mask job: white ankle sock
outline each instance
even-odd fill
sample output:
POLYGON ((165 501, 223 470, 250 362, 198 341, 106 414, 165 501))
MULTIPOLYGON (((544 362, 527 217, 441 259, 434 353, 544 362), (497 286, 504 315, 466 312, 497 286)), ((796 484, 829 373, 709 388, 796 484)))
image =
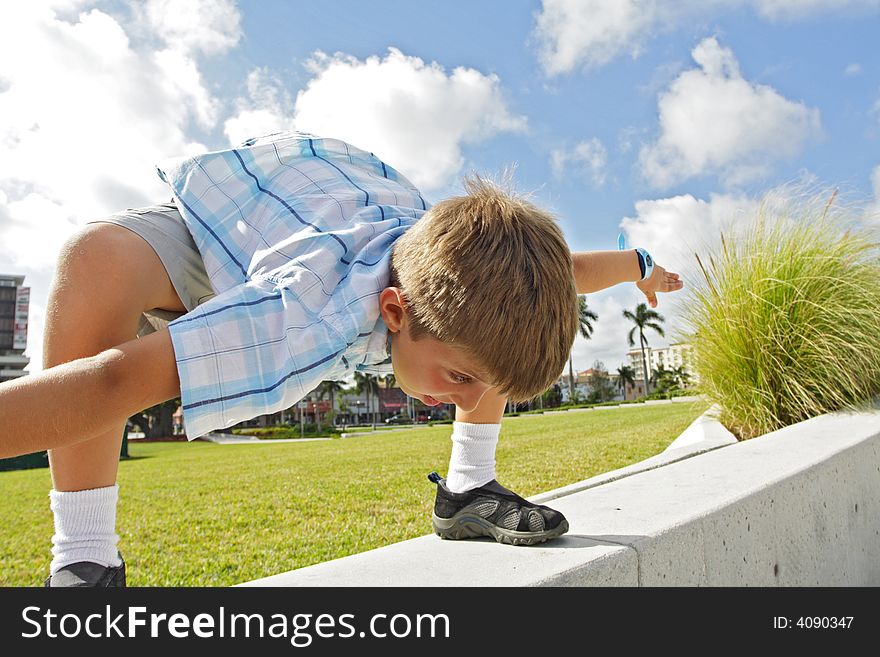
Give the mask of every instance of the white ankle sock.
POLYGON ((495 479, 495 454, 501 424, 476 424, 454 421, 452 437, 453 446, 445 485, 453 492, 462 492, 479 487, 495 479))
POLYGON ((118 496, 118 484, 113 486, 79 491, 63 492, 50 490, 50 507, 53 512, 55 532, 52 538, 54 557, 50 566, 50 574, 54 574, 61 568, 76 562, 89 561, 105 566, 117 566, 121 564, 116 545, 119 538, 115 531, 116 508, 118 496))

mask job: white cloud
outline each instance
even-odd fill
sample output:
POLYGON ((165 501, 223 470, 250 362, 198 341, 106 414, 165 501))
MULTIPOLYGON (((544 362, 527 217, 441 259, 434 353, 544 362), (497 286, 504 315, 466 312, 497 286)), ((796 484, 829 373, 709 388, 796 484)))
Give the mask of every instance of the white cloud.
MULTIPOLYGON (((128 207, 168 200, 168 189, 155 174, 155 163, 166 157, 203 151, 205 147, 187 136, 193 122, 208 130, 216 125, 219 103, 202 80, 193 52, 215 52, 220 46, 218 23, 206 4, 205 24, 212 27, 197 37, 175 42, 175 28, 166 28, 165 36, 176 45, 157 49, 133 43, 130 37, 137 28, 93 7, 95 2, 73 1, 52 3, 4 3, 0 9, 0 179, 0 271, 24 274, 32 290, 32 309, 44 308, 59 247, 84 221, 128 207)), ((42 328, 32 323, 26 353, 31 359, 30 372, 41 370, 42 328)), ((185 9, 177 26, 188 25, 191 18, 185 9)), ((156 28, 164 24, 157 17, 156 28)))
POLYGON ((861 65, 856 62, 846 65, 844 72, 844 76, 851 77, 859 75, 862 71, 861 65))
POLYGON ((542 11, 536 16, 535 33, 537 38, 539 60, 546 74, 552 76, 570 72, 582 66, 599 67, 620 56, 626 55, 637 57, 643 52, 648 42, 656 33, 695 21, 721 12, 746 6, 754 9, 759 16, 768 20, 803 20, 830 13, 870 11, 880 6, 880 0, 682 0, 678 2, 658 2, 654 0, 543 0, 542 11))
POLYGON ((880 0, 751 0, 750 4, 754 6, 759 15, 771 20, 794 20, 808 18, 824 13, 838 13, 846 11, 861 11, 875 9, 880 7, 880 0))
POLYGON ((819 110, 786 99, 771 87, 752 83, 742 77, 738 64, 731 50, 720 46, 715 38, 707 38, 694 48, 692 55, 699 68, 682 72, 659 98, 660 137, 656 143, 643 147, 640 153, 640 164, 644 175, 655 186, 664 187, 697 175, 720 174, 726 184, 739 184, 766 174, 773 159, 797 154, 807 141, 821 134, 819 110))
POLYGON ((237 145, 250 138, 293 128, 293 102, 280 80, 264 67, 251 71, 247 79, 248 97, 237 99, 237 113, 224 122, 224 132, 232 145, 237 145))
POLYGON ((571 173, 580 178, 592 181, 595 186, 600 186, 604 184, 606 178, 607 150, 600 140, 595 138, 580 142, 571 150, 564 148, 554 149, 551 153, 551 168, 554 175, 559 178, 571 173))
POLYGON ((458 67, 448 74, 438 63, 426 64, 422 59, 405 55, 395 48, 390 48, 386 57, 372 56, 363 61, 340 53, 331 56, 318 52, 309 64, 314 76, 296 98, 294 119, 297 129, 318 134, 332 135, 368 151, 374 152, 424 190, 434 190, 449 184, 463 166, 462 144, 485 141, 499 133, 526 130, 526 118, 510 114, 504 100, 499 79, 494 73, 486 75, 472 68, 458 67))
POLYGON ((187 0, 183 3, 179 0, 148 0, 145 5, 135 5, 136 12, 143 18, 153 31, 173 49, 188 53, 199 51, 206 54, 218 54, 235 46, 241 38, 240 14, 233 0, 187 0))
POLYGON ((625 217, 619 225, 627 237, 627 244, 633 247, 642 246, 648 250, 661 266, 668 270, 682 274, 695 271, 696 263, 694 253, 698 253, 708 245, 720 244, 719 232, 753 216, 758 206, 758 201, 741 194, 711 194, 708 201, 687 194, 668 198, 638 201, 635 205, 635 217, 625 217))
POLYGON ((544 0, 542 12, 536 18, 536 34, 540 43, 539 59, 547 75, 554 75, 567 72, 582 64, 591 67, 597 67, 622 54, 629 54, 634 57, 638 56, 648 32, 660 21, 663 11, 652 0, 544 0))

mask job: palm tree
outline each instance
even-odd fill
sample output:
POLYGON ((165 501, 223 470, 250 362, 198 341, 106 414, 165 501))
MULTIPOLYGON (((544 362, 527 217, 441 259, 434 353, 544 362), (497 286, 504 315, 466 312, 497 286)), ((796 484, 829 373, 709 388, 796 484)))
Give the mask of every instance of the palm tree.
POLYGON ((618 377, 618 385, 625 399, 626 384, 629 384, 633 388, 635 388, 635 372, 632 367, 626 365, 620 366, 617 371, 618 377))
MULTIPOLYGON (((332 423, 336 413, 336 406, 335 402, 336 398, 336 393, 343 390, 343 384, 338 381, 324 381, 318 386, 317 395, 319 401, 326 396, 329 398, 331 405, 331 409, 330 414, 332 423)), ((316 419, 319 415, 317 408, 316 410, 316 419)), ((320 424, 318 421, 318 427, 320 431, 320 424)))
POLYGON ((378 395, 378 378, 377 376, 361 372, 355 372, 354 376, 355 380, 355 390, 358 395, 366 392, 367 400, 367 408, 371 415, 371 424, 375 424, 375 418, 371 411, 370 399, 372 394, 378 395))
POLYGON ((690 374, 685 370, 684 366, 677 366, 673 371, 677 381, 681 388, 686 388, 690 380, 690 374))
MULTIPOLYGON (((578 310, 579 332, 584 339, 590 339, 593 331, 593 327, 590 320, 597 321, 598 317, 594 311, 588 309, 586 295, 578 295, 578 310)), ((569 361, 569 380, 570 402, 574 400, 575 391, 573 369, 573 350, 569 361)))
MULTIPOLYGON (((351 415, 351 408, 346 402, 345 394, 349 391, 343 387, 337 394, 336 397, 337 408, 340 414, 341 414, 347 418, 351 415)), ((347 423, 344 421, 343 424, 343 429, 347 423)))
POLYGON ((636 330, 638 330, 646 388, 646 394, 649 393, 649 381, 650 377, 645 354, 645 347, 649 345, 644 333, 648 328, 652 329, 659 333, 662 337, 665 337, 663 330, 657 322, 662 322, 666 320, 658 313, 649 309, 646 303, 640 303, 636 308, 635 314, 627 310, 623 311, 623 316, 627 319, 633 321, 635 325, 628 334, 628 343, 630 347, 635 345, 633 337, 636 330))
POLYGON ((664 391, 674 383, 673 374, 672 370, 666 369, 662 363, 661 363, 657 369, 652 372, 651 381, 656 391, 659 387, 664 391))

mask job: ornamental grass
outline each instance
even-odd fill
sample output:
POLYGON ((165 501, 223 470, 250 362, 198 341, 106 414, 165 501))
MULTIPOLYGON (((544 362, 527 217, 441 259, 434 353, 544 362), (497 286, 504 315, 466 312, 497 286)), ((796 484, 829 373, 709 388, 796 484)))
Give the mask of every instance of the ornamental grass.
POLYGON ((859 210, 837 204, 836 193, 781 198, 766 196, 753 215, 721 231, 720 245, 695 254, 698 268, 682 300, 686 339, 693 344, 692 364, 700 379, 700 389, 722 409, 718 419, 742 441, 822 414, 845 409, 858 410, 873 405, 880 390, 880 263, 877 233, 859 210))

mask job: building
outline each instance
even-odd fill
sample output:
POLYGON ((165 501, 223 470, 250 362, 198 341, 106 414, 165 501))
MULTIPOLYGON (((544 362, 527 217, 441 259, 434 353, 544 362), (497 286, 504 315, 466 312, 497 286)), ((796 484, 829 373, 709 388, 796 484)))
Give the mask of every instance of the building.
MULTIPOLYGON (((690 343, 676 343, 665 347, 657 348, 645 347, 645 358, 652 373, 661 368, 673 370, 681 366, 689 377, 689 384, 694 384, 699 381, 691 362, 692 356, 690 343)), ((641 382, 643 387, 645 379, 641 349, 634 349, 627 352, 628 364, 634 370, 637 383, 641 382)))
POLYGON ((0 274, 0 382, 11 380, 26 375, 25 367, 29 364, 29 358, 22 354, 27 346, 27 334, 30 288, 23 286, 24 276, 0 274))

